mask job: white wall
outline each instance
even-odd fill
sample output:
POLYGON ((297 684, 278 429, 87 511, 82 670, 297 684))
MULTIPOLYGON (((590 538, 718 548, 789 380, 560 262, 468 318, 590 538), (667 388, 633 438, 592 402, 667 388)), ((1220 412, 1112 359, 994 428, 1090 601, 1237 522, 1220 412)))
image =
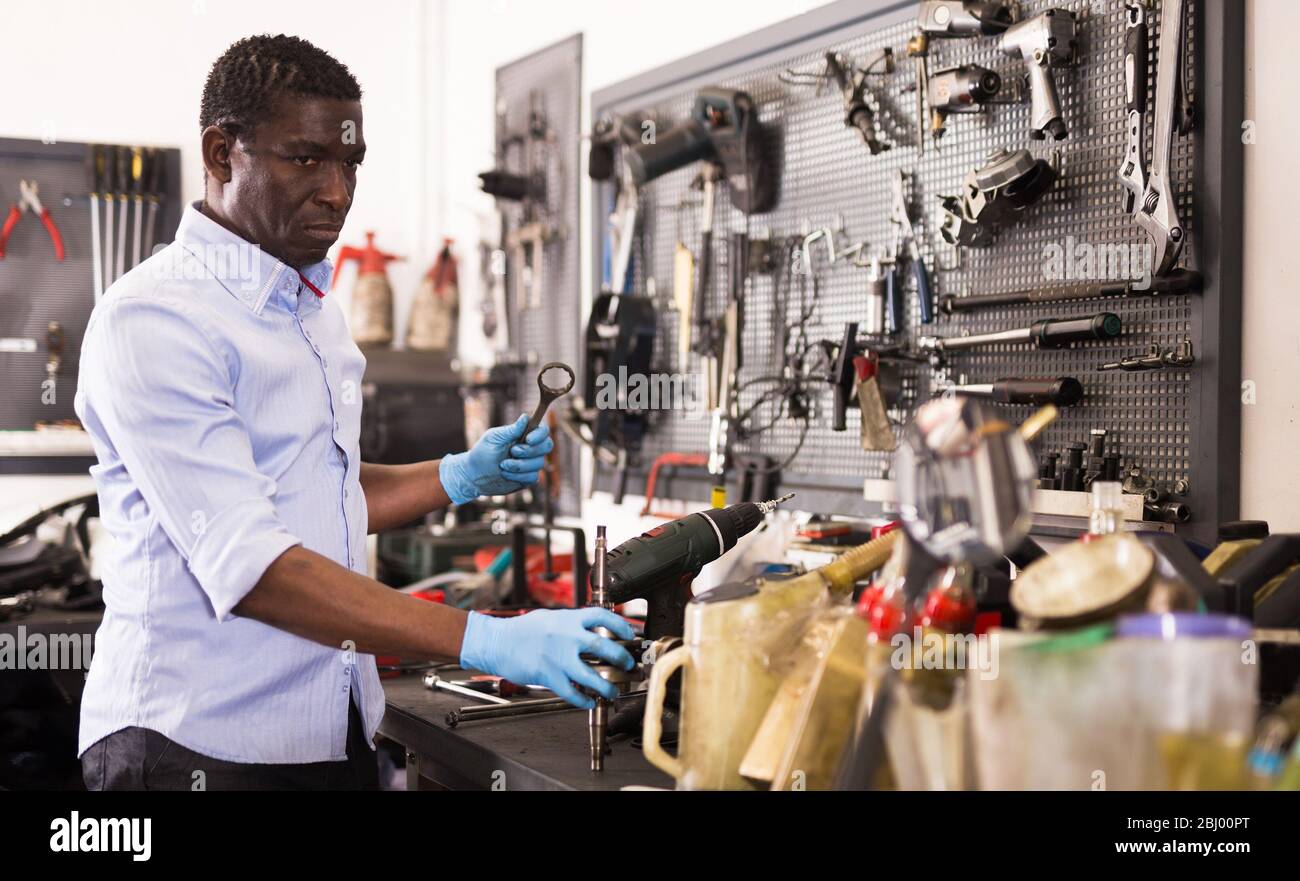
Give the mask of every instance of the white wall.
POLYGON ((1290 37, 1300 26, 1300 5, 1292 0, 1247 0, 1246 117, 1255 123, 1256 142, 1245 147, 1244 202, 1243 379, 1254 383, 1255 402, 1242 407, 1242 515, 1269 521, 1275 531, 1300 532, 1300 260, 1296 239, 1300 193, 1295 158, 1300 142, 1300 128, 1287 72, 1295 51, 1290 37))
MULTIPOLYGON (((503 63, 579 31, 585 32, 585 93, 812 8, 810 0, 665 0, 612 3, 593 0, 385 0, 361 7, 338 0, 255 2, 248 0, 134 0, 129 5, 47 0, 5 4, 4 66, 10 77, 0 95, 0 135, 36 138, 52 129, 58 139, 158 144, 181 147, 187 200, 201 197, 197 113, 204 76, 212 60, 232 41, 249 33, 285 31, 310 39, 348 64, 363 84, 369 156, 342 242, 361 242, 366 228, 378 230, 380 246, 411 258, 390 268, 402 325, 410 295, 445 233, 457 237, 463 260, 462 285, 473 295, 475 244, 492 201, 478 191, 476 174, 492 165, 493 71, 503 63)), ((1256 123, 1257 141, 1246 148, 1245 194, 1244 377, 1254 382, 1257 403, 1243 410, 1243 516, 1269 519, 1276 529, 1300 530, 1300 469, 1296 453, 1300 407, 1300 300, 1290 287, 1300 268, 1300 251, 1291 240, 1300 193, 1292 167, 1300 133, 1286 65, 1292 53, 1290 37, 1300 26, 1300 5, 1291 0, 1247 0, 1247 116, 1256 123)), ((472 349, 478 321, 467 307, 461 329, 472 349)))
POLYGON ((184 200, 202 199, 202 166, 199 157, 198 101, 211 63, 236 39, 258 33, 288 33, 306 38, 346 63, 364 88, 364 133, 369 148, 352 211, 339 241, 363 245, 365 229, 375 229, 379 247, 409 259, 389 266, 404 328, 408 301, 439 245, 429 172, 436 112, 434 79, 443 73, 429 47, 438 5, 414 0, 387 0, 362 6, 341 0, 276 0, 134 0, 108 3, 71 0, 6 0, 3 12, 5 86, 0 97, 0 136, 39 138, 50 132, 58 140, 175 146, 182 150, 184 200))

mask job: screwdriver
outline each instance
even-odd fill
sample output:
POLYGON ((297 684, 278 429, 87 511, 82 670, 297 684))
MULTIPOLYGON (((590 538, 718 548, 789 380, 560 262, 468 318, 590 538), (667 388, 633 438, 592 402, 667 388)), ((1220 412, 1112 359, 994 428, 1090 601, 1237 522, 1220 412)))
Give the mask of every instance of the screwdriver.
POLYGON ((1004 379, 991 383, 947 386, 941 391, 950 391, 956 394, 971 397, 987 398, 1001 403, 1043 405, 1050 404, 1060 407, 1074 406, 1082 400, 1084 392, 1081 383, 1073 377, 1054 378, 1018 378, 1004 379))
POLYGON ((939 353, 963 350, 1002 343, 1029 343, 1039 349, 1061 348, 1073 342, 1110 340, 1120 336, 1122 325, 1120 317, 1113 313, 1104 312, 1085 318, 1061 320, 1051 319, 1041 320, 1030 326, 1006 331, 948 338, 922 337, 916 343, 922 351, 939 353))

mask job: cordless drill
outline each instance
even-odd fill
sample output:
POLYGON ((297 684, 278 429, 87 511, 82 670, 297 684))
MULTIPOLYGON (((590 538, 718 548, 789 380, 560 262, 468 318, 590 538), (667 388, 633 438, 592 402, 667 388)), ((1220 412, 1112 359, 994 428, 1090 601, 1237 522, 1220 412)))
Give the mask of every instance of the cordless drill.
MULTIPOLYGON (((685 607, 691 596, 691 584, 702 568, 735 546, 739 538, 751 532, 778 505, 793 497, 793 493, 768 502, 736 504, 728 507, 697 512, 647 531, 606 553, 605 526, 598 526, 591 582, 593 604, 608 608, 639 598, 647 599, 648 609, 642 645, 666 637, 683 636, 685 607)), ((602 771, 610 731, 640 728, 641 708, 620 715, 624 722, 610 718, 612 702, 599 696, 589 714, 590 770, 602 771)), ((639 670, 625 671, 592 656, 583 656, 595 672, 625 693, 640 676, 639 670)), ((606 638, 617 639, 616 635, 601 627, 595 631, 606 638)))
POLYGON ((738 503, 725 508, 704 510, 656 527, 623 543, 609 553, 606 564, 607 578, 606 597, 611 604, 618 605, 641 597, 648 603, 644 639, 653 640, 666 636, 682 636, 685 608, 692 595, 691 583, 704 566, 720 557, 760 523, 766 514, 794 495, 788 494, 778 499, 756 503, 738 503))

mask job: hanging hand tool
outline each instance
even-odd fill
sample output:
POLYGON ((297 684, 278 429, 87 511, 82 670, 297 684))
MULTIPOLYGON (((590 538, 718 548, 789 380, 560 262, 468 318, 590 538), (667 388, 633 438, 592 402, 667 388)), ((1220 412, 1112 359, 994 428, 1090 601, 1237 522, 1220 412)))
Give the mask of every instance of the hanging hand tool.
POLYGON ((1052 68, 1074 66, 1078 61, 1077 23, 1073 11, 1057 8, 1052 8, 1008 28, 1000 39, 999 47, 1004 54, 1023 58, 1028 68, 1031 97, 1030 138, 1043 139, 1049 135, 1057 141, 1067 137, 1067 128, 1062 117, 1052 68))
POLYGON ((97 304, 104 291, 105 286, 102 259, 102 242, 100 226, 100 198, 104 182, 104 148, 100 145, 92 145, 87 152, 87 181, 90 191, 91 252, 92 260, 93 302, 97 304))
POLYGON ((947 117, 951 114, 968 114, 982 112, 987 104, 992 103, 1001 90, 1002 80, 997 72, 978 65, 962 65, 937 72, 926 80, 926 101, 930 109, 930 131, 936 141, 945 133, 947 117))
POLYGON ((715 508, 722 508, 726 503, 726 471, 729 465, 737 415, 736 408, 737 377, 740 365, 741 301, 732 299, 722 315, 720 341, 721 356, 717 361, 717 388, 715 405, 712 412, 709 439, 709 458, 707 468, 713 480, 711 499, 715 508))
POLYGON ((969 397, 987 398, 1000 403, 1043 405, 1050 404, 1060 407, 1075 406, 1083 399, 1084 391, 1078 380, 1070 377, 1054 378, 1026 378, 1004 379, 988 384, 973 384, 949 386, 936 390, 969 397))
POLYGON ((1028 343, 1038 349, 1060 348, 1074 342, 1111 340, 1119 336, 1122 330, 1121 317, 1112 313, 1099 313, 1090 317, 1064 320, 1048 319, 1041 320, 1030 326, 1006 331, 945 338, 922 337, 917 340, 917 347, 924 352, 939 354, 1004 343, 1028 343))
MULTIPOLYGON (((891 221, 895 224, 894 263, 891 274, 898 274, 898 264, 905 243, 907 258, 910 263, 918 300, 921 322, 926 325, 933 322, 933 303, 928 272, 918 246, 918 236, 910 216, 906 193, 907 179, 904 172, 899 168, 891 181, 893 196, 891 221)), ((895 292, 889 299, 891 303, 901 300, 900 281, 896 278, 891 282, 895 287, 895 292)), ((901 316, 895 311, 891 332, 901 326, 901 316)))
POLYGON ((128 213, 129 212, 130 166, 131 155, 129 147, 122 146, 117 148, 116 162, 117 166, 116 178, 118 186, 117 197, 119 204, 118 237, 114 267, 114 281, 125 273, 125 261, 128 213))
POLYGON ((1104 363, 1098 369, 1102 371, 1122 370, 1127 371, 1142 371, 1160 369, 1166 367, 1187 367, 1195 363, 1195 359, 1192 344, 1189 339, 1184 339, 1177 348, 1163 351, 1159 343, 1151 343, 1147 354, 1140 356, 1131 356, 1115 362, 1104 363))
POLYGON ((544 301, 545 249, 548 244, 561 238, 560 231, 549 224, 539 221, 533 221, 511 230, 507 236, 507 244, 512 258, 511 263, 514 270, 514 303, 516 309, 541 309, 544 301))
POLYGON ((1149 286, 1131 281, 1055 285, 1012 292, 964 296, 946 295, 939 300, 943 313, 950 314, 987 308, 1038 303, 1118 297, 1140 297, 1167 294, 1192 294, 1201 291, 1202 279, 1200 273, 1184 269, 1178 269, 1164 276, 1151 278, 1149 286))
POLYGON ((0 260, 4 259, 8 239, 24 213, 30 211, 41 221, 51 238, 57 261, 65 260, 65 250, 63 240, 59 230, 48 211, 42 204, 38 196, 39 187, 35 180, 19 180, 19 198, 12 205, 0 231, 0 260))
POLYGON ((61 324, 57 321, 50 321, 47 326, 46 344, 47 354, 46 370, 47 376, 46 385, 43 391, 43 400, 53 404, 56 400, 57 380, 65 349, 65 335, 61 324))
POLYGON ((845 327, 841 341, 837 344, 824 340, 822 344, 831 360, 831 366, 826 378, 833 391, 831 429, 835 431, 845 431, 847 427, 846 412, 851 400, 855 373, 854 360, 861 350, 857 342, 858 323, 848 322, 845 327))
POLYGON ((840 90, 845 110, 844 125, 859 132, 872 155, 876 155, 891 148, 890 144, 881 140, 878 134, 874 112, 866 99, 866 85, 868 75, 872 68, 883 61, 886 73, 891 73, 894 68, 892 49, 885 48, 876 52, 861 71, 855 71, 851 62, 844 60, 837 53, 828 51, 825 56, 827 74, 840 90))
POLYGON ((713 398, 717 384, 717 378, 711 374, 716 370, 717 350, 717 341, 708 312, 708 304, 713 272, 713 233, 716 199, 716 183, 722 173, 720 167, 713 163, 706 163, 699 178, 703 196, 701 209, 700 232, 700 248, 698 258, 698 280, 695 286, 693 301, 694 350, 705 359, 704 366, 710 390, 709 407, 715 406, 713 398))
POLYGON ((918 5, 917 23, 918 32, 907 44, 907 53, 915 62, 915 104, 918 152, 924 154, 926 119, 925 107, 929 82, 927 57, 931 38, 965 38, 996 35, 1005 32, 1017 20, 1017 6, 1001 0, 923 0, 918 5))
MULTIPOLYGON (((1120 175, 1126 189, 1126 206, 1133 208, 1133 218, 1148 234, 1154 247, 1151 275, 1158 276, 1168 273, 1178 261, 1185 243, 1186 233, 1179 217, 1171 180, 1173 140, 1175 133, 1184 134, 1191 129, 1194 115, 1183 78, 1185 63, 1183 56, 1186 0, 1168 0, 1162 3, 1156 77, 1155 114, 1151 166, 1146 176, 1145 186, 1139 197, 1133 188, 1140 173, 1136 169, 1131 177, 1120 175)), ((1130 109, 1129 151, 1134 151, 1130 109)), ((1141 157, 1143 147, 1139 142, 1134 155, 1141 157)), ((1130 105, 1137 103, 1135 94, 1130 105)))
POLYGON ((540 394, 539 401, 520 438, 526 438, 540 423, 552 402, 570 391, 575 383, 576 377, 572 368, 561 362, 551 362, 544 365, 538 373, 537 381, 540 394), (545 381, 545 373, 552 370, 560 370, 566 373, 568 377, 567 383, 559 387, 548 386, 545 381))
POLYGON ((162 189, 164 172, 163 168, 164 154, 156 148, 146 148, 146 154, 147 182, 146 193, 149 204, 144 237, 144 247, 148 249, 151 257, 156 240, 154 236, 156 216, 163 194, 162 189))
POLYGON ((771 209, 776 197, 775 170, 765 148, 765 132, 758 118, 758 107, 746 92, 714 87, 700 90, 688 120, 660 134, 651 142, 636 144, 624 154, 634 185, 639 187, 667 173, 699 160, 720 165, 728 183, 731 201, 736 208, 746 214, 763 213, 771 209))
POLYGON ((1137 199, 1145 195, 1147 185, 1145 151, 1145 138, 1148 67, 1148 31, 1145 0, 1129 0, 1125 7, 1126 24, 1124 54, 1124 76, 1127 129, 1127 146, 1119 173, 1119 180, 1125 191, 1125 212, 1134 215, 1137 199))
POLYGON ((1024 210, 1035 203, 1052 188, 1058 176, 1055 166, 1044 159, 1034 157, 1026 150, 1000 149, 989 156, 985 165, 968 173, 963 182, 963 193, 959 196, 945 196, 941 198, 944 215, 939 231, 947 243, 958 246, 987 247, 991 245, 1002 228, 1017 221, 1024 210))
POLYGON ((889 296, 892 292, 889 282, 892 272, 888 275, 884 272, 881 257, 872 257, 869 264, 870 268, 867 280, 867 301, 864 320, 864 332, 875 337, 886 333, 887 317, 891 316, 895 319, 889 322, 889 333, 895 333, 898 329, 897 323, 901 320, 901 306, 891 308, 889 296))
POLYGON ((132 231, 133 239, 131 268, 140 264, 142 257, 142 239, 144 168, 143 169, 144 157, 143 149, 139 147, 133 147, 131 157, 131 188, 134 207, 132 231))

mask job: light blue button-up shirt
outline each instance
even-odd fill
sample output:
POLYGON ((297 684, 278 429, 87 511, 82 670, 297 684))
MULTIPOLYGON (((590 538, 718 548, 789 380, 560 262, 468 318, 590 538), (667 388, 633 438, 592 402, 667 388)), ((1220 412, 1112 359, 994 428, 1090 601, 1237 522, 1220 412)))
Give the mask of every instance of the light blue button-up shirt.
POLYGON ((101 521, 116 541, 103 572, 105 608, 82 701, 79 752, 124 726, 148 727, 199 753, 233 762, 300 763, 345 759, 349 700, 355 699, 370 739, 382 718, 384 700, 373 656, 324 646, 231 612, 275 558, 299 544, 357 572, 365 572, 367 508, 359 480, 361 385, 365 363, 333 298, 320 299, 301 277, 324 291, 331 268, 326 261, 298 273, 189 206, 173 242, 113 285, 94 310, 83 342, 75 409, 93 442, 99 464, 91 469, 101 503, 101 521))

